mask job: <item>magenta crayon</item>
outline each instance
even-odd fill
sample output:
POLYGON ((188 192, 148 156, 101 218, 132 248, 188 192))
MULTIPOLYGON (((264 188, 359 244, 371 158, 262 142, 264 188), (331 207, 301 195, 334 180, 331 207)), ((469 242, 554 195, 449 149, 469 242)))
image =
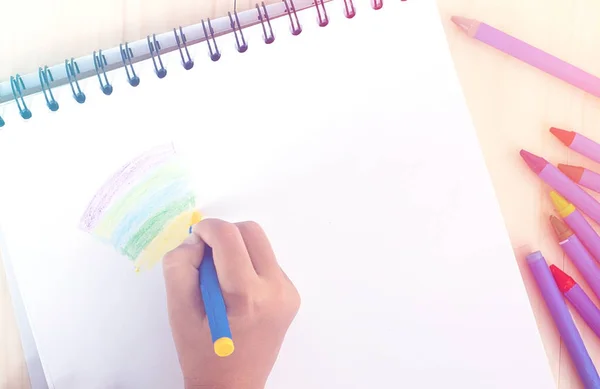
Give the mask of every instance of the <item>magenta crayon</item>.
POLYGON ((595 260, 591 256, 578 238, 571 230, 568 226, 555 216, 550 216, 550 221, 559 241, 560 246, 584 278, 596 296, 600 299, 600 268, 595 260))
POLYGON ((568 131, 552 127, 549 131, 558 138, 564 145, 594 161, 600 163, 600 144, 580 134, 573 131, 568 131))
POLYGON ((600 311, 581 287, 577 284, 573 278, 554 265, 550 265, 551 272, 559 289, 576 310, 593 332, 600 338, 600 311))
POLYGON ((600 237, 594 229, 581 213, 570 203, 563 197, 555 191, 551 191, 550 196, 555 209, 559 214, 563 220, 575 234, 581 242, 595 259, 600 262, 600 237))
POLYGON ((459 16, 452 16, 451 19, 467 36, 496 49, 563 81, 572 85, 597 97, 600 97, 600 79, 592 74, 525 42, 487 24, 480 21, 459 16))
POLYGON ((541 252, 537 251, 527 255, 526 260, 547 307, 569 354, 579 376, 585 388, 600 388, 600 378, 586 348, 560 291, 548 266, 546 261, 541 252))
POLYGON ((520 150, 520 154, 532 171, 534 171, 543 181, 568 200, 573 203, 576 207, 595 221, 600 224, 600 204, 593 197, 571 180, 557 168, 544 159, 524 150, 520 150))
POLYGON ((592 190, 596 192, 600 193, 600 174, 594 172, 588 169, 578 166, 568 165, 562 164, 558 164, 557 167, 561 171, 576 183, 582 186, 592 190))

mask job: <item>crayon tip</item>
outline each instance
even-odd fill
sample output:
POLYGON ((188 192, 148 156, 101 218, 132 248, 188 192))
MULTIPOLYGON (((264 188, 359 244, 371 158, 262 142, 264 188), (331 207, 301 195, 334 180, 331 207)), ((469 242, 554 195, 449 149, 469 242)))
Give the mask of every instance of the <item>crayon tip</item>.
POLYGON ((194 225, 198 223, 202 220, 202 215, 198 210, 194 210, 191 217, 191 224, 194 225))
POLYGON ((572 204, 566 199, 557 192, 552 190, 550 193, 551 200, 555 209, 563 219, 568 216, 576 210, 573 204, 572 204))
POLYGON ((546 160, 531 153, 525 150, 521 150, 520 153, 521 156, 530 168, 532 170, 537 174, 539 174, 547 164, 546 160))
POLYGON ((574 279, 554 265, 550 265, 550 269, 552 274, 559 289, 563 293, 569 291, 573 286, 577 285, 574 279))
POLYGON ((564 145, 569 146, 570 146, 575 137, 575 133, 576 132, 563 130, 555 127, 551 127, 550 132, 560 140, 564 145))
POLYGON ((565 174, 567 176, 573 181, 577 183, 579 183, 584 171, 584 168, 577 166, 562 164, 558 164, 557 166, 559 170, 565 174))
POLYGON ((560 220, 560 219, 553 215, 551 215, 550 218, 550 222, 560 242, 561 242, 567 239, 571 236, 573 235, 573 233, 567 225, 560 220))

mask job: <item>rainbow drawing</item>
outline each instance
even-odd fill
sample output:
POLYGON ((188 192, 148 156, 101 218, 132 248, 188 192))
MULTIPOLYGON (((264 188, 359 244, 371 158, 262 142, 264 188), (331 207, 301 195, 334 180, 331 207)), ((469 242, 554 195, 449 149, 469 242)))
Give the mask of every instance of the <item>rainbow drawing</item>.
POLYGON ((177 157, 173 145, 169 144, 156 147, 138 156, 123 166, 106 181, 91 200, 80 220, 80 228, 113 247, 119 252, 133 262, 136 271, 149 269, 161 260, 164 254, 179 245, 189 233, 189 226, 200 221, 200 214, 195 208, 195 195, 188 182, 187 172, 177 157))

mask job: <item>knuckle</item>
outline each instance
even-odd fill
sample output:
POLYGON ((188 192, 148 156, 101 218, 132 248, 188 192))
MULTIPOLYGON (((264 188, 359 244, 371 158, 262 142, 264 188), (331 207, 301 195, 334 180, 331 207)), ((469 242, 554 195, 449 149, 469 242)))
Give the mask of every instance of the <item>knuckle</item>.
POLYGON ((288 299, 289 308, 295 312, 296 312, 300 309, 301 303, 301 297, 298 291, 295 287, 292 286, 291 290, 289 293, 289 301, 288 299))
POLYGON ((168 252, 163 256, 162 263, 163 273, 167 274, 169 271, 174 265, 178 256, 177 253, 177 248, 168 252))
POLYGON ((239 232, 238 228, 234 224, 221 220, 219 220, 214 222, 211 226, 211 228, 216 236, 222 237, 226 237, 238 234, 239 232))
POLYGON ((263 230, 259 223, 258 223, 254 221, 246 221, 239 223, 238 228, 246 230, 252 232, 262 232, 263 230))
POLYGON ((260 309, 260 305, 258 301, 252 296, 248 294, 244 293, 228 293, 225 298, 226 304, 230 307, 237 313, 243 316, 250 317, 254 315, 256 311, 260 309))
POLYGON ((164 254, 163 259, 163 267, 166 268, 173 264, 172 263, 176 261, 176 259, 178 256, 178 251, 177 253, 178 248, 176 248, 171 250, 164 254))
POLYGON ((262 241, 266 239, 266 235, 263 229, 257 222, 253 221, 245 221, 236 224, 239 231, 242 236, 245 240, 262 241))
POLYGON ((163 255, 162 262, 163 272, 167 273, 171 269, 177 266, 185 259, 189 250, 185 246, 181 245, 167 252, 163 255))
POLYGON ((301 304, 301 297, 297 289, 290 283, 286 282, 279 286, 275 292, 276 303, 278 308, 286 312, 292 313, 296 313, 299 309, 301 304))

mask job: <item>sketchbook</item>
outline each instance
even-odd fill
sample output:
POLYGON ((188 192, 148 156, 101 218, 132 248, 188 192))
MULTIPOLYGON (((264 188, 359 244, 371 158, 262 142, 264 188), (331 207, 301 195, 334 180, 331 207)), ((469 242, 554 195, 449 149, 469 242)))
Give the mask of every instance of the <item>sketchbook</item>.
POLYGON ((280 263, 301 294, 302 307, 290 329, 267 388, 430 388, 437 387, 546 389, 554 385, 538 331, 452 63, 434 0, 294 2, 288 0, 268 6, 259 3, 254 9, 148 37, 20 76, 0 85, 2 127, 0 131, 0 225, 3 258, 10 268, 13 298, 23 306, 23 325, 29 329, 48 387, 57 389, 130 388, 181 388, 182 379, 168 323, 161 263, 162 255, 184 239, 194 211, 231 221, 255 220, 265 228, 280 263))

